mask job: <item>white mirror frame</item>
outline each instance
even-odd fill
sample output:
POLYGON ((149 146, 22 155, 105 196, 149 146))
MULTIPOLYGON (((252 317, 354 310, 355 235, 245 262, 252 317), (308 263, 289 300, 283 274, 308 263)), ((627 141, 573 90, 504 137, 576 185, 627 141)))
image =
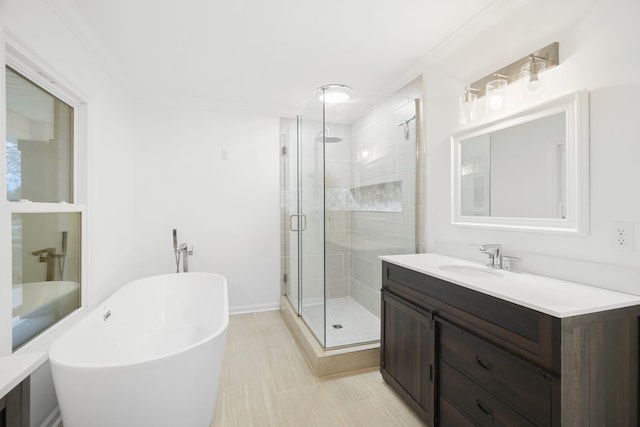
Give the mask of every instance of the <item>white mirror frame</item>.
POLYGON ((579 91, 541 104, 495 121, 462 130, 453 134, 451 138, 451 195, 452 225, 465 227, 562 234, 585 236, 589 234, 589 124, 588 91, 579 91), (497 217, 465 216, 461 215, 461 162, 460 143, 464 140, 562 112, 566 115, 566 186, 566 218, 531 218, 497 217))

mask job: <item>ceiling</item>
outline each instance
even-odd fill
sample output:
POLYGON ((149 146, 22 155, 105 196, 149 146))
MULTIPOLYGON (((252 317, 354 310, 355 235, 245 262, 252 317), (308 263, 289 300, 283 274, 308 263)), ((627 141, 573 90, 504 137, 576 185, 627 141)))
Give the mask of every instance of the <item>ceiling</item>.
POLYGON ((395 89, 419 75, 416 65, 453 34, 476 22, 483 13, 497 9, 496 4, 514 3, 514 0, 179 0, 67 0, 88 31, 97 49, 128 82, 137 96, 158 101, 208 103, 290 116, 301 110, 312 97, 316 88, 323 84, 336 82, 351 85, 356 91, 381 92, 395 89), (407 75, 413 68, 415 75, 407 75))

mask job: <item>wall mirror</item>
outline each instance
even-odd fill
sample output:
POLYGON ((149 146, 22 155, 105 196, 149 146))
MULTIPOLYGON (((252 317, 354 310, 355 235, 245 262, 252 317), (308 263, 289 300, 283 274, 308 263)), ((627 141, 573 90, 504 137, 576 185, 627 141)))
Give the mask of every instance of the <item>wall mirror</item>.
POLYGON ((589 157, 588 112, 588 92, 581 91, 552 100, 495 121, 459 131, 452 136, 452 223, 458 226, 582 235, 588 235, 589 157))

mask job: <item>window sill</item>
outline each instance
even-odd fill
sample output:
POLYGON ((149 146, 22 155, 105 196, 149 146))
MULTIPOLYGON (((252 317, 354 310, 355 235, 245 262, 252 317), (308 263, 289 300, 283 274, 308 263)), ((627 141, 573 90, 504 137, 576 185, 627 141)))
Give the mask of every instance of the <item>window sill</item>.
POLYGON ((22 355, 32 353, 37 353, 42 352, 47 354, 49 349, 53 342, 61 336, 88 314, 89 310, 81 307, 70 314, 69 315, 41 333, 25 344, 13 353, 15 355, 22 355))
POLYGON ((61 336, 88 314, 89 310, 85 308, 80 308, 45 331, 21 347, 11 355, 0 357, 0 398, 5 395, 42 365, 48 361, 48 351, 53 342, 61 336))

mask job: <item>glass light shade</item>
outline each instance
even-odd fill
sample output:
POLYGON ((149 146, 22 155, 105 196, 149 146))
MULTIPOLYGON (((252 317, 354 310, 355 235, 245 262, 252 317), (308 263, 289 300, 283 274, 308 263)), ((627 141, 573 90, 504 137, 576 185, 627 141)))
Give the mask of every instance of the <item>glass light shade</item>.
POLYGON ((324 85, 318 88, 316 92, 319 100, 329 104, 340 103, 348 101, 353 93, 353 89, 347 85, 339 84, 327 84, 329 85, 324 85))
POLYGON ((468 91, 460 97, 459 110, 459 120, 460 124, 465 124, 476 120, 477 116, 477 95, 468 91))
POLYGON ((505 109, 506 105, 506 96, 507 80, 503 78, 499 78, 486 83, 486 95, 487 109, 489 112, 494 111, 500 111, 505 109))
POLYGON ((530 95, 534 95, 541 96, 543 91, 543 80, 541 77, 540 73, 546 69, 546 62, 539 60, 532 60, 529 64, 522 68, 522 83, 523 97, 527 97, 530 95))

